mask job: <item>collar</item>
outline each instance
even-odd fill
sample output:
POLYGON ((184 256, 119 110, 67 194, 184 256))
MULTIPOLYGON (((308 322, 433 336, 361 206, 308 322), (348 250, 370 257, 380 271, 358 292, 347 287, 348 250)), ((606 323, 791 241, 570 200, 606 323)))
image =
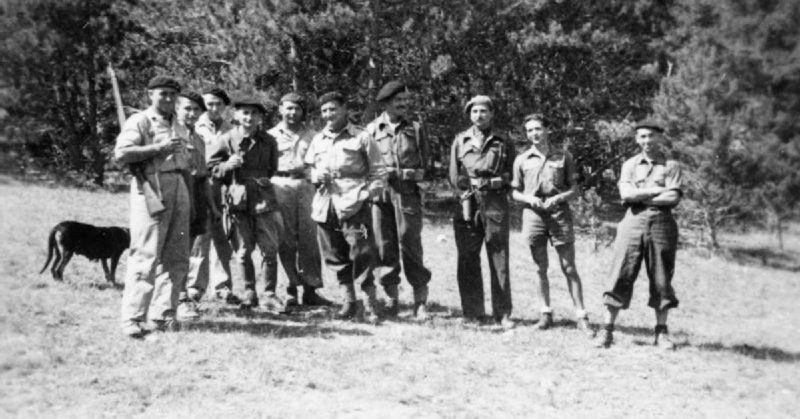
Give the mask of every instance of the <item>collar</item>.
POLYGON ((294 139, 302 137, 302 136, 307 130, 306 126, 303 123, 299 131, 293 131, 289 129, 287 125, 284 121, 280 121, 279 123, 275 125, 272 129, 279 133, 290 137, 294 139))
POLYGON ((213 131, 224 131, 229 129, 230 123, 223 118, 221 123, 218 128, 213 121, 209 118, 207 112, 201 115, 198 119, 199 120, 195 123, 195 127, 206 127, 213 131))
MULTIPOLYGON (((391 119, 387 112, 384 111, 378 118, 376 125, 379 131, 387 131, 392 125, 391 119)), ((398 128, 408 123, 406 120, 401 118, 398 122, 396 126, 398 128)))
POLYGON ((144 112, 151 121, 156 121, 165 123, 170 124, 174 123, 176 121, 176 117, 174 113, 172 114, 170 119, 168 119, 163 116, 152 106, 149 106, 144 112))
POLYGON ((348 122, 345 126, 340 132, 336 133, 332 132, 328 128, 324 128, 322 132, 325 138, 329 138, 334 140, 341 136, 344 132, 352 136, 358 135, 358 131, 354 125, 348 122))
POLYGON ((662 152, 657 153, 654 159, 649 160, 642 151, 637 157, 636 161, 638 165, 639 164, 645 163, 649 165, 653 164, 654 165, 666 165, 666 155, 662 152))

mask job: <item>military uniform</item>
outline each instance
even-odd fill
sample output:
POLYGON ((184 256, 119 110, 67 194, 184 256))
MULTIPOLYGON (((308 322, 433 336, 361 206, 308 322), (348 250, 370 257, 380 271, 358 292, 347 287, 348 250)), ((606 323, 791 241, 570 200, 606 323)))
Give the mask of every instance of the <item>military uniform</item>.
POLYGON ((378 253, 378 261, 373 273, 381 285, 387 289, 387 294, 396 298, 401 268, 400 262, 401 254, 407 280, 415 290, 426 287, 431 277, 431 272, 423 265, 423 253, 421 234, 423 217, 421 193, 417 182, 422 180, 429 159, 427 140, 419 123, 402 120, 395 125, 391 122, 388 114, 384 112, 366 127, 366 132, 378 146, 381 152, 388 176, 388 188, 373 201, 372 212, 373 225, 378 253))
MULTIPOLYGON (((142 187, 136 179, 132 179, 130 199, 130 218, 131 248, 127 264, 121 310, 123 329, 136 327, 147 319, 163 323, 173 319, 183 281, 187 273, 190 245, 189 229, 190 221, 190 195, 182 173, 191 168, 191 153, 185 145, 177 151, 166 156, 159 156, 146 160, 144 172, 150 184, 155 186, 166 209, 156 216, 151 216, 148 211, 142 187)), ((131 146, 141 146, 167 142, 174 138, 181 138, 187 141, 189 134, 185 127, 180 126, 173 114, 171 119, 165 118, 152 107, 129 117, 116 140, 115 157, 119 159, 124 148, 131 146)))
POLYGON ((460 191, 468 196, 466 205, 471 206, 473 211, 466 220, 462 211, 455 215, 453 221, 458 254, 457 277, 464 318, 481 318, 484 314, 484 296, 480 260, 480 250, 485 240, 490 270, 493 314, 497 320, 510 315, 512 306, 509 272, 509 217, 508 188, 516 153, 513 144, 505 137, 495 132, 486 135, 474 126, 456 135, 451 149, 450 182, 460 191))
MULTIPOLYGON (((305 164, 312 166, 312 182, 319 185, 312 202, 312 219, 318 223, 317 233, 322 257, 327 267, 336 274, 338 282, 345 288, 359 285, 364 292, 374 296, 374 280, 372 271, 375 260, 375 248, 372 233, 371 213, 367 204, 371 197, 379 192, 384 186, 385 173, 379 148, 362 129, 348 123, 340 132, 335 133, 325 129, 314 137, 305 156, 305 164), (325 172, 331 177, 329 181, 319 180, 325 172)), ((354 299, 354 294, 347 297, 354 299)))
MULTIPOLYGON (((189 297, 196 301, 203 296, 209 284, 210 272, 214 274, 213 286, 218 294, 229 294, 233 288, 231 277, 230 261, 232 256, 232 248, 224 229, 222 220, 211 216, 206 211, 206 231, 200 235, 193 245, 192 254, 186 286, 189 297), (216 257, 211 257, 211 245, 213 241, 216 257)), ((202 114, 195 125, 195 131, 202 139, 205 145, 205 158, 206 162, 224 146, 220 137, 233 129, 233 125, 224 119, 218 127, 209 119, 207 114, 202 114)), ((222 180, 212 176, 207 179, 211 184, 212 201, 217 205, 217 210, 222 213, 222 180)))
MULTIPOLYGON (((670 207, 634 203, 629 204, 624 217, 618 226, 615 240, 613 261, 610 276, 612 289, 604 293, 604 304, 611 307, 625 309, 629 307, 634 283, 637 278, 643 259, 650 283, 649 306, 660 311, 677 307, 679 302, 675 295, 671 282, 674 273, 678 236, 677 225, 672 215, 670 207)), ((624 162, 618 185, 629 184, 637 188, 660 187, 680 191, 682 187, 682 176, 680 167, 675 160, 667 160, 663 153, 653 160, 648 160, 642 153, 624 162)))
POLYGON ((208 160, 214 177, 225 180, 228 185, 228 210, 231 217, 231 235, 234 240, 235 265, 244 281, 246 296, 244 303, 251 306, 259 304, 255 291, 256 279, 251 254, 257 244, 262 256, 262 270, 268 295, 274 295, 277 283, 277 251, 283 229, 282 217, 278 209, 274 189, 269 179, 275 174, 278 162, 277 146, 274 138, 259 128, 248 137, 243 128, 238 127, 221 136, 222 147, 208 160), (245 198, 243 202, 231 202, 232 184, 243 185, 245 198), (241 155, 243 162, 242 166, 233 169, 226 163, 229 157, 235 154, 241 155))
POLYGON ((278 160, 278 169, 272 179, 279 208, 282 214, 284 223, 284 232, 279 249, 280 259, 289 280, 290 287, 302 286, 313 288, 322 288, 321 271, 321 259, 316 240, 316 226, 311 217, 311 205, 315 190, 314 186, 308 181, 304 162, 304 158, 314 134, 311 130, 306 130, 296 133, 289 130, 282 121, 267 132, 277 140, 278 160))

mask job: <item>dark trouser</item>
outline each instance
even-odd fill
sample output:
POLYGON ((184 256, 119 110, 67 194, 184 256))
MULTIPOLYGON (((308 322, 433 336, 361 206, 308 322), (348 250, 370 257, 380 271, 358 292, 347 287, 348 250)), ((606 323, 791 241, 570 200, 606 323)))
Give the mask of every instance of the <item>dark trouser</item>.
POLYGON ((366 203, 356 214, 344 220, 339 220, 331 204, 326 223, 318 223, 317 236, 322 257, 328 269, 334 272, 340 285, 351 284, 360 285, 363 290, 374 288, 374 280, 372 272, 375 259, 375 249, 372 234, 370 210, 366 203))
POLYGON ((315 189, 307 180, 275 176, 272 180, 278 204, 283 217, 284 225, 284 234, 282 235, 278 253, 289 281, 289 285, 295 287, 300 285, 312 288, 322 288, 321 271, 321 259, 316 239, 316 226, 311 217, 311 207, 315 189))
POLYGON ((512 305, 509 271, 509 212, 507 196, 505 190, 496 191, 480 192, 478 196, 479 208, 474 221, 464 221, 459 213, 453 220, 458 256, 457 278, 463 313, 465 317, 475 318, 485 315, 483 285, 480 258, 480 251, 485 240, 491 277, 492 304, 494 317, 498 318, 511 313, 512 305))
POLYGON ((246 290, 255 290, 256 282, 255 271, 251 255, 257 244, 261 253, 262 259, 262 271, 266 285, 265 288, 267 292, 275 292, 277 283, 277 254, 279 243, 283 228, 282 218, 279 211, 273 211, 255 215, 245 212, 234 212, 232 226, 235 239, 235 265, 239 274, 244 280, 244 286, 246 290))
POLYGON ((374 273, 376 279, 383 287, 394 286, 400 284, 401 258, 407 280, 414 289, 424 286, 430 281, 431 273, 423 264, 423 251, 421 239, 422 223, 422 205, 421 196, 417 185, 412 183, 409 187, 409 191, 405 193, 398 192, 393 189, 387 192, 391 201, 376 202, 372 206, 372 218, 378 257, 374 273))
POLYGON ((642 260, 644 260, 649 281, 650 296, 648 305, 658 311, 678 307, 678 301, 674 294, 671 282, 674 272, 678 235, 677 225, 669 209, 646 208, 636 210, 629 208, 619 225, 615 242, 614 255, 610 279, 613 284, 612 289, 604 294, 604 305, 624 309, 628 308, 632 297, 633 285, 638 275, 642 260))

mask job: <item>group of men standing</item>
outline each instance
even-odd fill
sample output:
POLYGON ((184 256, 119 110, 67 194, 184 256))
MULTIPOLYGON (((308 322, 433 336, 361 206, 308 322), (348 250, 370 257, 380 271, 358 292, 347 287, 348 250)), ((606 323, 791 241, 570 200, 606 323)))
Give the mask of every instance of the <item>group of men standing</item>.
MULTIPOLYGON (((316 134, 305 124, 309 102, 294 91, 283 96, 279 102, 280 123, 268 130, 263 126, 268 110, 257 98, 240 98, 232 102, 223 90, 215 88, 202 93, 182 92, 177 80, 158 76, 147 84, 151 107, 128 118, 117 140, 115 156, 120 162, 143 166, 144 176, 135 177, 131 186, 131 246, 121 310, 123 334, 137 338, 152 330, 169 330, 177 327, 176 317, 197 317, 196 306, 215 274, 214 294, 229 304, 283 313, 298 305, 333 305, 317 292, 323 286, 322 263, 336 277, 343 298, 338 319, 353 319, 361 313, 368 322, 398 315, 401 265, 414 294, 413 316, 427 320, 428 283, 432 274, 423 264, 421 182, 432 165, 426 128, 411 118, 412 96, 404 82, 388 82, 375 97, 385 111, 363 129, 349 122, 347 100, 340 92, 325 93, 316 100, 325 127, 316 134), (277 259, 281 260, 289 280, 285 302, 277 294, 277 259), (258 246, 265 289, 259 299, 252 254, 258 246), (245 283, 242 297, 233 294, 232 272, 245 283), (380 311, 376 295, 376 279, 388 299, 380 311), (162 205, 154 212, 146 192, 154 191, 162 205), (234 108, 234 125, 222 117, 230 103, 234 108), (212 242, 217 258, 210 259, 212 242)), ((553 327, 547 275, 547 240, 555 247, 573 299, 578 327, 593 336, 584 305, 581 280, 575 267, 573 222, 569 202, 578 192, 576 163, 568 151, 549 145, 548 122, 543 114, 530 114, 523 123, 531 147, 519 156, 509 138, 493 128, 494 104, 488 96, 474 96, 464 108, 473 124, 455 137, 451 148, 449 180, 461 195, 461 206, 453 221, 458 257, 457 279, 465 321, 486 321, 479 251, 485 241, 490 269, 493 320, 508 328, 513 327, 509 263, 509 196, 523 205, 523 233, 537 269, 542 306, 541 329, 553 327)), ((669 210, 680 200, 680 168, 658 151, 659 125, 648 122, 637 125, 636 136, 643 153, 624 164, 619 192, 629 208, 618 234, 614 265, 614 288, 603 297, 608 311, 598 346, 611 346, 617 310, 627 308, 641 261, 645 260, 651 281, 651 306, 657 311, 656 343, 671 344, 666 331, 666 311, 678 305, 671 287, 677 232, 669 210)))

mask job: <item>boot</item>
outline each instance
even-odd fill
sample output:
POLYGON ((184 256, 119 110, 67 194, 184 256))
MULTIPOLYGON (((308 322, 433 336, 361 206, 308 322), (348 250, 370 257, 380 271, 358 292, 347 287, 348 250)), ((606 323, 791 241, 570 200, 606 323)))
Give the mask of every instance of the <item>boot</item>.
POLYGON ((308 286, 304 286, 304 289, 302 297, 302 305, 307 306, 331 306, 335 304, 331 301, 318 294, 316 289, 312 287, 308 286))
POLYGON ((246 289, 244 293, 244 297, 241 301, 240 308, 243 309, 251 309, 259 306, 259 301, 255 290, 251 289, 246 289))
POLYGON ((389 299, 385 307, 385 315, 388 317, 394 318, 398 316, 399 312, 399 294, 397 285, 389 285, 384 287, 385 293, 389 299))
POLYGON ((376 295, 375 288, 373 287, 367 289, 363 291, 364 312, 364 321, 371 324, 377 324, 380 322, 380 318, 376 295))
POLYGON ((419 321, 427 321, 429 318, 429 314, 427 310, 427 305, 428 292, 429 290, 427 285, 423 285, 414 289, 414 312, 415 318, 419 321))
POLYGON ((600 332, 597 337, 593 342, 594 346, 598 348, 609 348, 613 343, 613 334, 614 326, 610 324, 606 324, 600 332))
POLYGON ((349 320, 354 318, 358 312, 358 306, 356 300, 355 290, 354 286, 351 282, 350 284, 341 284, 340 286, 344 302, 340 310, 336 313, 335 318, 341 320, 349 320))
POLYGON ((286 288, 287 294, 287 298, 285 302, 286 307, 294 307, 298 305, 298 291, 296 286, 293 285, 286 288))
POLYGON ((288 309, 286 304, 273 292, 269 292, 264 299, 264 304, 263 306, 266 311, 278 314, 284 314, 288 313, 288 309))
POLYGON ((541 330, 546 330, 552 327, 553 325, 553 314, 550 312, 544 312, 546 313, 542 313, 538 324, 538 329, 541 330))
POLYGON ((677 346, 670 336, 666 325, 657 325, 655 328, 655 336, 654 345, 660 349, 670 351, 675 350, 677 346))

